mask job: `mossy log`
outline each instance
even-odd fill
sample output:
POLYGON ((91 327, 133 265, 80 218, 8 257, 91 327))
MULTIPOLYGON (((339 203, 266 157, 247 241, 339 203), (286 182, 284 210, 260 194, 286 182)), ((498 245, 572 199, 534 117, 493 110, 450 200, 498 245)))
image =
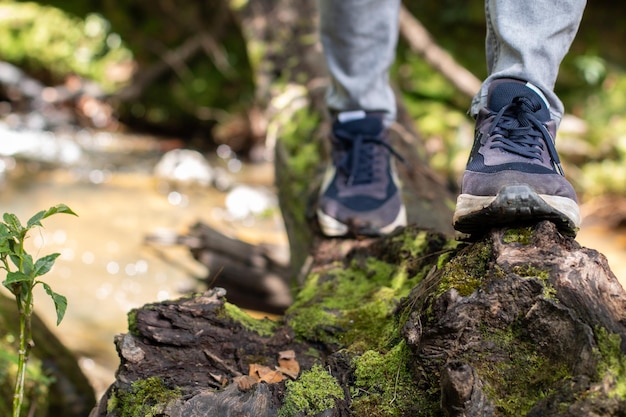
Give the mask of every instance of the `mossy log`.
POLYGON ((626 294, 600 253, 580 246, 573 239, 560 235, 552 223, 544 222, 530 227, 494 230, 474 243, 463 243, 411 226, 385 238, 354 242, 337 240, 322 243, 304 284, 286 315, 278 321, 256 320, 226 301, 225 291, 216 288, 202 295, 148 305, 131 313, 130 332, 115 340, 121 361, 116 380, 91 417, 162 415, 173 416, 445 416, 621 416, 626 412, 626 294), (281 374, 284 379, 260 382, 249 375, 258 364, 278 371, 278 356, 283 351, 292 351, 301 369, 297 376, 281 374))

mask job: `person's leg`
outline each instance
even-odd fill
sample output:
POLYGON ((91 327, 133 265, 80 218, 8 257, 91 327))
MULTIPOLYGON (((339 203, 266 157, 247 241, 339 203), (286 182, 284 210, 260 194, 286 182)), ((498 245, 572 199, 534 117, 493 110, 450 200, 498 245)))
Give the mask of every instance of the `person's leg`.
POLYGON ((479 109, 486 106, 488 88, 493 80, 501 78, 512 78, 530 82, 541 90, 549 103, 552 118, 559 123, 563 113, 563 105, 553 90, 561 62, 567 53, 576 34, 586 5, 586 0, 485 0, 485 13, 487 25, 486 46, 488 76, 472 105, 471 114, 475 116, 479 109))
POLYGON ((518 1, 486 0, 487 30, 487 52, 489 76, 473 102, 471 113, 476 119, 476 136, 465 173, 453 220, 455 229, 465 233, 475 233, 496 225, 552 220, 566 234, 575 235, 581 221, 575 191, 563 174, 554 141, 557 127, 563 113, 563 105, 553 91, 560 63, 567 52, 578 28, 586 3, 582 0, 518 1))
POLYGON ((397 178, 390 156, 395 153, 388 143, 387 128, 395 120, 396 110, 395 96, 389 84, 388 71, 395 58, 398 30, 399 0, 320 0, 320 33, 331 81, 326 98, 327 105, 333 118, 332 130, 330 135, 332 159, 321 187, 317 211, 318 222, 323 233, 328 236, 365 235, 385 234, 406 223, 406 215, 397 178))
POLYGON ((398 35, 398 17, 400 0, 319 0, 320 20, 320 36, 329 72, 331 76, 331 84, 326 98, 328 108, 334 112, 353 110, 383 112, 386 124, 394 120, 396 111, 395 97, 388 80, 388 71, 394 60, 398 35))

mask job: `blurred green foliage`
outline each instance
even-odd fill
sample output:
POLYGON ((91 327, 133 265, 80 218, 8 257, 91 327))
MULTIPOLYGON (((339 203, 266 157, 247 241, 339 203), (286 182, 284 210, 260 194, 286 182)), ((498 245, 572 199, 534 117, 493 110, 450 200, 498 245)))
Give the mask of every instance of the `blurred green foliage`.
POLYGON ((254 90, 246 46, 239 28, 223 2, 180 2, 143 0, 128 2, 121 0, 47 0, 36 2, 21 2, 17 0, 0 0, 0 18, 4 17, 0 30, 0 59, 12 62, 45 81, 58 82, 65 74, 74 73, 99 82, 110 91, 121 88, 132 75, 140 82, 152 71, 165 63, 165 69, 136 97, 123 100, 116 104, 117 115, 126 123, 137 129, 146 129, 162 135, 174 135, 208 137, 213 126, 230 115, 245 111, 252 101, 254 90), (181 59, 184 44, 200 34, 204 31, 208 40, 189 57, 181 59))
MULTIPOLYGON (((200 53, 163 74, 139 98, 121 103, 117 110, 124 120, 138 126, 156 127, 163 134, 173 133, 190 137, 194 135, 207 136, 215 125, 235 114, 245 112, 254 100, 254 82, 246 43, 232 13, 219 8, 228 2, 179 3, 147 0, 128 2, 120 0, 49 0, 33 3, 0 0, 0 58, 17 64, 29 71, 61 79, 65 73, 75 73, 94 79, 109 89, 119 87, 120 81, 111 76, 115 69, 128 68, 131 58, 140 78, 143 71, 163 61, 165 53, 174 50, 201 30, 208 30, 219 44, 216 54, 200 53)), ((626 194, 626 119, 623 115, 626 104, 626 59, 619 41, 626 36, 625 18, 615 10, 616 5, 608 0, 600 0, 588 6, 578 35, 561 68, 556 90, 563 101, 567 112, 584 121, 587 129, 573 130, 564 123, 557 141, 567 175, 582 196, 607 193, 626 194)), ((408 110, 424 140, 432 165, 446 176, 451 184, 458 184, 473 137, 473 122, 466 113, 471 99, 461 95, 448 81, 430 67, 401 40, 392 76, 403 96, 408 110)), ((486 74, 484 44, 485 24, 483 0, 464 2, 443 0, 439 2, 405 2, 406 6, 427 28, 440 45, 450 52, 459 63, 482 79, 486 74)))
POLYGON ((0 4, 0 58, 22 67, 25 71, 36 74, 47 82, 60 83, 67 74, 77 74, 86 78, 98 80, 102 87, 110 91, 121 86, 125 79, 117 77, 113 74, 115 67, 131 63, 132 53, 124 45, 120 36, 111 31, 110 24, 100 15, 93 13, 86 15, 84 19, 71 16, 56 8, 43 6, 33 3, 15 3, 3 0, 0 4))
MULTIPOLYGON (((50 386, 54 381, 46 372, 42 366, 41 360, 36 357, 32 357, 29 362, 29 366, 27 369, 25 404, 23 408, 27 410, 32 409, 33 413, 36 417, 46 417, 50 400, 50 386)), ((17 370, 18 355, 17 352, 18 347, 14 336, 10 333, 4 335, 0 342, 0 413, 4 416, 10 416, 12 411, 15 377, 17 370)))

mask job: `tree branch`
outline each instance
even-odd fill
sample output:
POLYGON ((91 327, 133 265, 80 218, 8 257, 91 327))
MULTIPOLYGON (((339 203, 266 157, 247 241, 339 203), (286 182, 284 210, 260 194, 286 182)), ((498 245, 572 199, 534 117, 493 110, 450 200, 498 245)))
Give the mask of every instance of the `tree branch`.
POLYGON ((471 98, 478 92, 481 86, 481 81, 465 68, 456 62, 451 55, 437 44, 423 25, 403 6, 401 6, 400 15, 400 33, 405 38, 412 50, 420 55, 430 65, 438 71, 456 87, 461 92, 471 98))

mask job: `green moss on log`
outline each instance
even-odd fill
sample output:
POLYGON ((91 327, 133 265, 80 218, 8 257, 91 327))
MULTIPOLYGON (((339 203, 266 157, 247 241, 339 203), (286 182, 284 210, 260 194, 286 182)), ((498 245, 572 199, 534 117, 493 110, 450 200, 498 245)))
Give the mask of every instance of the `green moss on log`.
POLYGON ((486 383, 484 389, 486 393, 494 402, 498 415, 505 416, 517 416, 526 415, 539 400, 552 394, 560 381, 571 379, 571 372, 564 363, 551 359, 539 353, 534 343, 526 340, 519 325, 514 324, 504 329, 482 328, 486 340, 492 341, 498 352, 503 352, 502 356, 494 357, 492 351, 472 352, 467 361, 472 364, 486 383))
POLYGON ((351 358, 352 371, 355 382, 351 395, 353 415, 399 416, 416 415, 430 415, 423 410, 437 410, 437 404, 430 404, 412 380, 409 357, 410 351, 400 333, 412 306, 402 304, 412 289, 422 281, 438 262, 439 257, 457 249, 459 243, 424 231, 409 228, 397 235, 388 237, 380 243, 380 248, 361 254, 355 254, 350 261, 338 262, 325 271, 310 274, 286 316, 286 321, 294 330, 298 338, 314 343, 332 347, 332 351, 341 351, 351 358))
MULTIPOLYGON (((354 345, 363 343, 367 345, 367 341, 375 340, 384 330, 386 319, 393 309, 391 304, 393 296, 388 287, 381 287, 368 280, 369 272, 382 265, 375 261, 368 261, 368 269, 362 270, 354 266, 346 270, 340 267, 329 272, 337 279, 320 283, 318 289, 328 295, 320 302, 303 300, 292 307, 290 311, 297 311, 297 315, 288 317, 289 323, 298 337, 306 340, 323 342, 323 344, 349 346, 354 349, 354 345), (361 296, 367 296, 368 300, 360 304, 361 296)), ((309 284, 319 282, 319 275, 311 275, 308 280, 309 284)), ((319 292, 315 294, 314 300, 320 299, 319 292)))
POLYGON ((169 403, 178 399, 182 396, 179 389, 170 389, 166 387, 162 379, 158 377, 151 377, 146 379, 136 381, 131 384, 129 391, 118 389, 111 394, 107 404, 107 411, 110 413, 115 411, 119 417, 154 417, 161 416, 169 403))
POLYGON ((436 292, 436 296, 440 296, 452 288, 456 289, 461 296, 468 296, 481 286, 488 270, 490 260, 492 256, 492 243, 484 241, 476 243, 467 247, 462 250, 443 266, 442 277, 438 288, 436 292))
MULTIPOLYGON (((310 274, 287 315, 287 321, 298 337, 310 341, 321 342, 325 344, 345 346, 353 352, 361 353, 369 349, 386 349, 389 342, 398 338, 398 328, 397 317, 393 314, 401 299, 407 296, 412 288, 422 280, 431 266, 420 268, 415 272, 409 273, 409 264, 422 255, 429 245, 426 231, 410 236, 400 236, 402 249, 411 255, 396 263, 394 259, 389 262, 369 256, 353 259, 349 264, 337 263, 336 267, 322 274, 310 274)), ((436 258, 432 257, 432 263, 436 262, 436 258)))
POLYGON ((510 243, 517 242, 525 245, 529 245, 532 237, 533 229, 532 227, 524 227, 522 228, 510 228, 506 230, 503 239, 504 243, 510 243))
POLYGON ((611 333, 604 328, 600 327, 595 329, 595 336, 598 348, 597 352, 599 357, 598 366, 598 380, 603 381, 609 381, 611 385, 610 392, 610 396, 615 396, 619 398, 626 398, 626 356, 622 351, 621 346, 622 340, 618 334, 611 333))
POLYGON ((257 319, 250 316, 249 314, 233 304, 225 302, 223 307, 225 314, 248 330, 252 331, 262 336, 271 336, 273 333, 277 325, 276 323, 266 318, 264 319, 257 319))
POLYGON ((416 403, 420 396, 420 392, 413 382, 412 375, 408 366, 411 352, 403 341, 402 341, 385 353, 374 350, 368 350, 360 356, 354 358, 353 363, 355 370, 355 381, 352 396, 352 408, 354 415, 363 416, 402 416, 407 414, 416 403))
POLYGON ((558 298, 556 298, 556 289, 551 285, 549 281, 550 275, 550 271, 537 269, 537 268, 531 265, 517 265, 512 268, 512 272, 522 277, 526 277, 537 278, 541 283, 544 289, 544 297, 558 303, 558 298))
POLYGON ((337 381, 329 372, 319 365, 315 365, 308 371, 303 372, 297 380, 287 382, 284 403, 280 409, 278 415, 280 417, 291 417, 297 415, 315 415, 329 409, 334 408, 336 399, 344 399, 344 392, 337 381))

